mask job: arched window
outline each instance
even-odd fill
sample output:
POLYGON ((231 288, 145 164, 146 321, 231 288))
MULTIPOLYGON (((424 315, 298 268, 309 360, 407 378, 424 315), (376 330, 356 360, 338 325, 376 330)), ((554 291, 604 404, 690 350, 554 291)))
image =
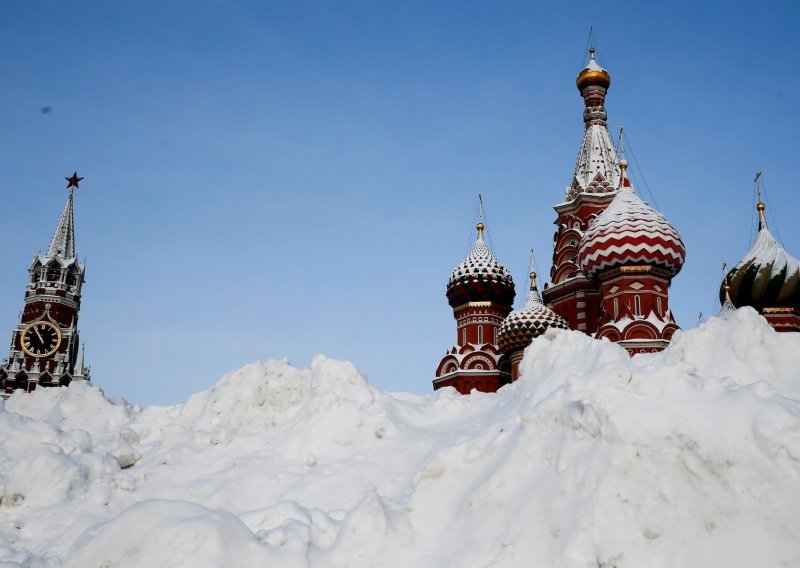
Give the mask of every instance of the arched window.
POLYGON ((47 267, 46 278, 49 281, 59 281, 61 272, 60 268, 57 264, 53 264, 47 267))
POLYGON ((619 315, 619 305, 618 298, 614 298, 613 303, 614 316, 615 320, 618 319, 619 315))
POLYGON ((641 307, 640 296, 636 295, 634 299, 635 308, 634 312, 636 316, 641 316, 641 307))
POLYGON ((462 327, 462 339, 461 343, 462 345, 466 345, 467 341, 467 337, 466 328, 465 326, 463 329, 462 327))
POLYGON ((661 297, 658 297, 657 300, 657 308, 659 315, 663 317, 664 315, 662 308, 662 301, 661 297))
POLYGON ((478 344, 483 344, 483 326, 478 326, 478 344))

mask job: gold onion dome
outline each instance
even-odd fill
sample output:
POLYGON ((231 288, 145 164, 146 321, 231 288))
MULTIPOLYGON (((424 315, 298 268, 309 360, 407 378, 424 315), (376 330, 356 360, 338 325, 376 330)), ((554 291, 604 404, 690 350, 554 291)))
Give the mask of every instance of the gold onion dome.
POLYGON ((478 223, 477 227, 478 235, 472 249, 465 259, 454 269, 448 282, 446 294, 450 305, 454 308, 469 302, 490 301, 505 305, 509 311, 514 302, 515 292, 514 283, 509 271, 494 256, 485 242, 483 236, 484 227, 483 223, 478 223))
POLYGON ((498 331, 498 347, 504 354, 526 348, 536 338, 542 335, 550 328, 570 329, 567 321, 545 306, 537 289, 535 279, 536 275, 532 268, 530 275, 531 283, 529 294, 524 305, 520 309, 512 311, 503 321, 498 331))
POLYGON ((765 206, 759 201, 757 208, 759 215, 759 230, 753 245, 745 256, 726 276, 720 287, 720 300, 724 305, 727 285, 730 299, 735 307, 751 306, 757 309, 768 308, 792 308, 800 310, 800 262, 789 254, 775 239, 767 228, 764 214, 765 206))
POLYGON ((582 92, 588 87, 601 87, 604 89, 609 89, 611 82, 611 78, 609 72, 596 63, 594 56, 595 50, 593 47, 589 49, 590 59, 586 67, 581 70, 577 77, 576 82, 578 89, 582 92))

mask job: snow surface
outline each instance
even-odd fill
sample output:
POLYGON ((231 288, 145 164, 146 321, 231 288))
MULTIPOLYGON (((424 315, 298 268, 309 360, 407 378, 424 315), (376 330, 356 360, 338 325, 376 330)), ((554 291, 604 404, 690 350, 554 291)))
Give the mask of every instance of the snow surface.
POLYGON ((570 331, 550 330, 526 350, 521 380, 495 394, 460 395, 448 388, 425 396, 384 392, 370 385, 353 364, 317 357, 309 369, 295 369, 283 360, 252 364, 229 374, 182 405, 141 409, 122 400, 108 400, 97 387, 82 384, 12 395, 0 412, 0 566, 84 567, 412 566, 416 567, 551 566, 657 567, 662 566, 799 566, 800 556, 800 334, 776 334, 753 309, 743 308, 691 331, 679 332, 664 353, 629 357, 620 346, 570 331))

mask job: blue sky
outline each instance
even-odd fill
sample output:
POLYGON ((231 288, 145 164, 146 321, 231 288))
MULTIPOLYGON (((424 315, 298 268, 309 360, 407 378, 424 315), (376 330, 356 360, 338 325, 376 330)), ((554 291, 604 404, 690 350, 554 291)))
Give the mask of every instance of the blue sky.
POLYGON ((3 167, 2 277, 0 281, 0 333, 11 333, 22 303, 27 268, 35 251, 46 247, 66 198, 64 177, 76 169, 85 179, 76 197, 77 244, 88 265, 80 327, 95 380, 108 394, 143 403, 175 403, 212 384, 224 373, 251 361, 285 357, 303 367, 318 353, 354 361, 373 383, 390 390, 429 392, 436 364, 455 339, 455 324, 443 293, 448 275, 468 250, 478 192, 483 194, 494 254, 511 269, 524 297, 529 248, 536 247, 540 275, 549 273, 555 205, 570 180, 582 132, 582 103, 573 80, 584 62, 589 28, 594 25, 600 59, 613 75, 607 103, 612 133, 623 123, 641 172, 633 166, 634 180, 646 200, 642 174, 660 209, 682 234, 688 250, 686 266, 673 283, 670 301, 680 325, 691 328, 714 308, 722 260, 734 263, 747 251, 752 233, 752 176, 763 170, 770 224, 793 256, 800 256, 795 133, 799 113, 796 27, 800 9, 796 3, 499 2, 317 3, 218 2, 20 2, 6 2, 1 24, 0 157, 3 167))

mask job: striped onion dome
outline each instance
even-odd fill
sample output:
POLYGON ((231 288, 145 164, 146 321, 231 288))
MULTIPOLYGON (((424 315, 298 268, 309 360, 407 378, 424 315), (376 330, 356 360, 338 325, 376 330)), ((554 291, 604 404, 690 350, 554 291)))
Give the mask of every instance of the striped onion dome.
POLYGON ((593 278, 601 272, 622 266, 643 264, 659 267, 668 270, 673 277, 680 271, 685 259, 685 247, 680 236, 664 216, 656 211, 635 195, 624 173, 628 163, 620 159, 621 179, 621 186, 616 196, 609 206, 597 217, 583 236, 579 245, 578 259, 581 269, 588 277, 593 278))
POLYGON ((792 307, 800 310, 800 261, 792 257, 775 239, 767 228, 764 213, 765 206, 760 201, 758 205, 759 219, 759 230, 754 243, 746 255, 728 274, 720 289, 720 298, 724 303, 725 281, 729 282, 731 302, 737 307, 750 306, 757 308, 772 307, 792 307))
POLYGON ((536 338, 542 335, 549 328, 569 329, 568 322, 563 318, 545 306, 537 289, 535 280, 536 276, 535 272, 531 271, 531 287, 525 303, 520 309, 512 311, 503 321, 500 327, 497 340, 499 349, 506 354, 527 347, 536 338))
POLYGON ((484 241, 483 237, 484 223, 477 223, 478 237, 471 251, 467 256, 453 271, 448 282, 446 294, 450 305, 455 308, 468 302, 490 301, 511 307, 515 296, 514 284, 510 272, 494 256, 484 241))

